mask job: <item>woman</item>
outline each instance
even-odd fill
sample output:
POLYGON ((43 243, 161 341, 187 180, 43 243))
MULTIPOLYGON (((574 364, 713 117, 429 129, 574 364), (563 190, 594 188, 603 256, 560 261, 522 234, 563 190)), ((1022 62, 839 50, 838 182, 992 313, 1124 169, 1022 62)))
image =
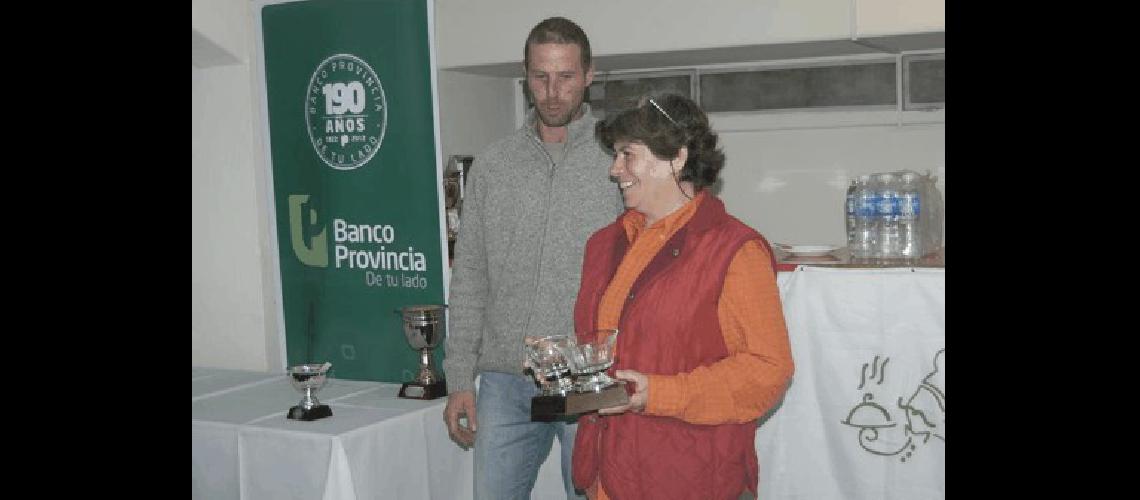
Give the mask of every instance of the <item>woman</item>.
MULTIPOLYGON (((619 183, 627 209, 615 222, 593 234, 587 243, 581 284, 575 307, 576 332, 619 328, 613 375, 633 385, 630 403, 580 418, 573 454, 574 484, 596 499, 734 499, 755 497, 759 470, 754 447, 756 420, 776 405, 790 381, 793 365, 768 243, 760 234, 726 213, 723 203, 706 189, 716 181, 725 160, 704 111, 686 97, 671 95, 651 100, 596 125, 595 137, 615 154, 609 175, 619 183)), ((578 333, 579 342, 591 342, 593 333, 578 333)))

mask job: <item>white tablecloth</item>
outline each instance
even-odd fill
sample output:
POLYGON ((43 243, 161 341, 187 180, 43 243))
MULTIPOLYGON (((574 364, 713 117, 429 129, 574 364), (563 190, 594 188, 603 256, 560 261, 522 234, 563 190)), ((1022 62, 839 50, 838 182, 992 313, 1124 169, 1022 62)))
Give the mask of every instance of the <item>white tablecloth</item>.
MULTIPOLYGON (((449 440, 441 415, 446 399, 430 401, 407 400, 395 397, 400 385, 332 379, 317 394, 321 402, 331 406, 333 417, 307 422, 285 419, 288 408, 298 403, 300 395, 289 383, 286 375, 194 368, 192 412, 192 499, 299 500, 430 499, 451 500, 472 498, 472 455, 449 440)), ((563 498, 558 462, 559 444, 555 441, 550 459, 542 466, 533 497, 537 499, 563 498)))
POLYGON ((755 439, 760 462, 760 499, 866 500, 916 500, 945 499, 945 269, 839 269, 802 266, 793 272, 777 274, 796 368, 794 378, 781 406, 760 426, 755 439))
MULTIPOLYGON (((755 441, 760 462, 760 499, 867 500, 945 499, 945 275, 942 269, 855 269, 803 267, 777 275, 796 366, 795 377, 780 407, 760 424, 755 441)), ((468 499, 472 497, 472 455, 450 442, 441 418, 445 399, 419 401, 396 398, 399 385, 331 379, 317 396, 331 407, 335 416, 309 423, 285 419, 285 412, 301 398, 284 375, 193 368, 192 428, 193 498, 261 500, 468 499)), ((562 499, 558 441, 541 469, 532 498, 562 499)))

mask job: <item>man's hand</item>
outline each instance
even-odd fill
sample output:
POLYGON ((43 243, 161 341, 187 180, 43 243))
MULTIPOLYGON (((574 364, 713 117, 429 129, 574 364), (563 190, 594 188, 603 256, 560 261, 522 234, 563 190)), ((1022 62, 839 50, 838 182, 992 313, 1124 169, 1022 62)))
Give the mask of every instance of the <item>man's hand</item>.
POLYGON ((475 395, 473 390, 455 392, 449 395, 447 404, 444 410, 444 419, 452 439, 465 448, 472 446, 474 442, 477 425, 475 395), (467 426, 461 425, 460 420, 462 416, 466 416, 467 426))
POLYGON ((619 414, 627 412, 641 413, 647 405, 649 380, 647 376, 635 370, 617 370, 615 373, 615 378, 628 381, 627 383, 633 385, 634 392, 630 397, 630 402, 624 405, 610 408, 601 409, 597 412, 602 415, 619 414))

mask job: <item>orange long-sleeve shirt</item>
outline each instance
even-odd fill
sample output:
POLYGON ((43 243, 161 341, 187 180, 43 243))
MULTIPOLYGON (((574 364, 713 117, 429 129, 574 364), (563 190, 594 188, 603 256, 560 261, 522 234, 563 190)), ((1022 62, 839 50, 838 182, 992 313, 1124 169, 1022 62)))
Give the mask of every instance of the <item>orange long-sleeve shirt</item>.
MULTIPOLYGON (((748 241, 739 250, 729 266, 718 306, 718 316, 723 337, 729 354, 726 358, 688 373, 669 375, 649 375, 649 393, 645 414, 674 417, 695 424, 714 424, 755 420, 776 404, 794 367, 776 282, 768 251, 756 241, 748 241)), ((601 299, 598 315, 598 328, 616 328, 629 291, 638 276, 674 233, 688 222, 706 195, 702 192, 681 208, 649 227, 645 227, 645 216, 635 211, 626 212, 621 221, 631 245, 601 299)), ((600 485, 596 483, 589 491, 591 498, 609 500, 600 485)))

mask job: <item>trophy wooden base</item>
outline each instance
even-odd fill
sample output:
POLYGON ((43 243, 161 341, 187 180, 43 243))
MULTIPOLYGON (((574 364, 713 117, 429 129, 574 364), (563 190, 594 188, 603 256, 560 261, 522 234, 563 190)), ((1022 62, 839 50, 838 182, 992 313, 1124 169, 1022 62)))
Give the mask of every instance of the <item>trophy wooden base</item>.
POLYGON ((447 396, 446 382, 441 379, 431 384, 424 384, 416 382, 409 382, 403 383, 397 397, 409 399, 431 400, 441 397, 447 396))
POLYGON ((557 420, 561 417, 586 413, 605 408, 620 406, 629 402, 629 394, 624 381, 618 381, 613 385, 598 392, 578 393, 573 391, 565 396, 537 396, 532 398, 531 411, 531 421, 547 422, 557 420))
POLYGON ((295 420, 310 421, 332 416, 331 408, 327 405, 318 405, 306 410, 302 406, 298 405, 290 408, 287 414, 287 418, 295 420))

